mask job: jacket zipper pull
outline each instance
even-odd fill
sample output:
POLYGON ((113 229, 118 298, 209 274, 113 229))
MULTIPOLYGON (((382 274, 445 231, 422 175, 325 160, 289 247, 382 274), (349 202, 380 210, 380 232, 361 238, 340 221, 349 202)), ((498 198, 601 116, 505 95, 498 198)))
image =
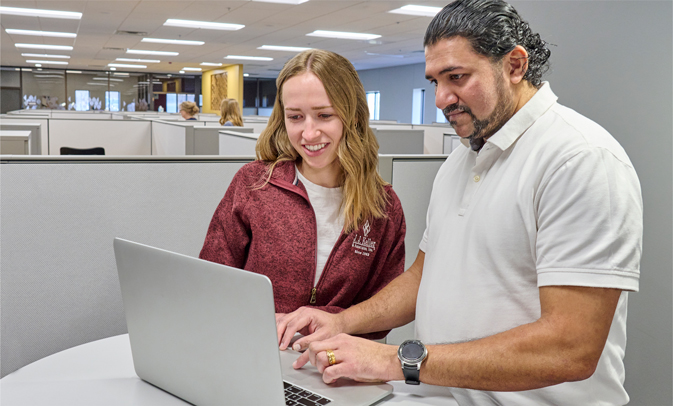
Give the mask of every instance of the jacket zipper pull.
POLYGON ((316 302, 316 292, 317 290, 314 286, 311 291, 311 295, 309 303, 311 304, 315 304, 316 302))

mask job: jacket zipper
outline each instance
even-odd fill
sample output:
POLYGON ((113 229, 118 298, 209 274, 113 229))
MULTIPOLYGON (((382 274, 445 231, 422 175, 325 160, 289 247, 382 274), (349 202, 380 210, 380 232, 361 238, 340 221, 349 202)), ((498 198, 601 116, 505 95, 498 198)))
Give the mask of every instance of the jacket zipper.
MULTIPOLYGON (((327 261, 326 262, 318 282, 311 290, 309 304, 316 304, 317 300, 316 297, 317 291, 317 287, 320 281, 323 277, 328 269, 332 261, 332 257, 336 247, 340 245, 345 237, 344 237, 343 228, 342 231, 334 246, 331 251, 327 261)), ((317 270, 317 256, 316 258, 316 272, 317 270)), ((316 242, 316 251, 317 249, 317 240, 316 242)), ((317 231, 316 234, 317 236, 317 231)))

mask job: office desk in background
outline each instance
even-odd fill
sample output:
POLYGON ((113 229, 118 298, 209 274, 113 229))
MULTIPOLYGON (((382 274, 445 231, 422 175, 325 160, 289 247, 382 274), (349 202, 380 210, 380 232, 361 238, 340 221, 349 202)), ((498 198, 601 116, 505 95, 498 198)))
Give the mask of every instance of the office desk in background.
MULTIPOLYGON (((186 406, 186 402, 141 380, 134 371, 128 335, 124 334, 84 344, 49 356, 26 366, 0 379, 0 394, 3 406, 112 406, 127 405, 150 406, 186 406)), ((394 392, 377 404, 408 406, 457 406, 456 402, 449 394, 446 388, 425 385, 415 386, 407 385, 402 382, 392 382, 394 392)), ((281 357, 290 357, 295 358, 297 354, 281 353, 281 357)))

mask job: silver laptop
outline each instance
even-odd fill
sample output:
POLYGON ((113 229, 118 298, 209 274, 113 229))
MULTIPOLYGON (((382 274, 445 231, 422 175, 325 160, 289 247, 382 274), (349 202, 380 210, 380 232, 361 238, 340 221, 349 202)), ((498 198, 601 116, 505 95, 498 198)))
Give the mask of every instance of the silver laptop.
POLYGON ((116 238, 114 248, 135 370, 140 378, 188 402, 198 405, 307 405, 312 404, 335 406, 371 405, 393 392, 389 384, 364 384, 341 379, 334 384, 326 385, 315 367, 309 365, 295 371, 291 364, 300 354, 291 350, 279 352, 276 329, 272 285, 268 278, 261 275, 116 238))

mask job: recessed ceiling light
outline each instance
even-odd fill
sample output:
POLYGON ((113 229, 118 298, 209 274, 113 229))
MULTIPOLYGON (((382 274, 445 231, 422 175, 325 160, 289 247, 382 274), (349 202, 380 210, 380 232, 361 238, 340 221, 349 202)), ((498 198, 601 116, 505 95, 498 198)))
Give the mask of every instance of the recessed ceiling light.
POLYGON ((182 45, 202 45, 206 43, 202 41, 179 40, 168 39, 148 38, 143 38, 140 42, 155 43, 171 44, 182 45))
POLYGON ((274 3, 293 4, 295 5, 304 3, 305 2, 310 1, 308 0, 253 0, 251 1, 263 2, 274 3))
POLYGON ((294 52, 302 52, 310 49, 312 48, 303 47, 281 46, 267 45, 261 45, 263 46, 257 48, 257 49, 266 50, 281 51, 294 52))
POLYGON ((178 52, 166 51, 159 51, 141 50, 137 50, 127 49, 127 53, 133 54, 154 55, 176 56, 180 54, 178 52))
POLYGON ((187 67, 185 67, 181 69, 183 70, 181 71, 202 71, 202 68, 187 67))
POLYGON ((18 43, 14 45, 18 48, 40 49, 61 50, 71 50, 74 48, 71 46, 56 45, 36 44, 32 44, 18 43))
POLYGON ((62 55, 42 54, 26 53, 22 53, 21 56, 26 57, 47 58, 49 58, 70 59, 71 57, 67 55, 62 55))
POLYGON ((8 34, 19 35, 36 36, 53 37, 72 38, 76 38, 77 34, 75 33, 58 32, 44 31, 40 31, 17 29, 4 29, 8 34))
POLYGON ((382 37, 380 36, 382 35, 359 33, 345 32, 331 31, 317 30, 311 33, 305 35, 310 36, 342 39, 363 40, 370 40, 382 37))
MULTIPOLYGON (((39 64, 35 64, 36 67, 40 67, 43 65, 39 64)), ((36 70, 40 71, 43 69, 38 69, 36 70)))
POLYGON ((173 19, 169 19, 162 25, 167 26, 171 26, 191 28, 205 29, 220 30, 238 30, 243 28, 246 26, 239 24, 219 23, 213 22, 209 22, 189 20, 173 19))
POLYGON ((111 72, 112 71, 115 71, 117 69, 114 67, 110 67, 111 72))
POLYGON ((49 18, 76 19, 81 19, 83 13, 75 12, 60 11, 54 10, 32 9, 25 8, 5 7, 0 6, 0 14, 14 15, 27 16, 49 18))
POLYGON ((408 15, 420 16, 433 17, 443 8, 439 7, 434 7, 414 5, 405 5, 403 7, 389 11, 389 13, 403 14, 408 15))
POLYGON ((218 67, 224 65, 221 63, 215 63, 207 62, 203 62, 199 64, 205 66, 214 66, 218 67))
POLYGON ((266 61, 272 61, 273 59, 274 58, 266 57, 247 56, 233 55, 228 55, 223 59, 232 59, 245 60, 266 61))
POLYGON ((179 71, 179 73, 184 74, 185 72, 186 71, 183 70, 179 71))
POLYGON ((120 64, 112 63, 110 63, 106 66, 110 67, 114 67, 131 68, 138 68, 143 69, 148 67, 144 65, 120 64))
POLYGON ((250 75, 248 73, 244 73, 243 75, 244 77, 248 77, 250 75))
POLYGON ((62 65, 66 65, 69 63, 65 61, 58 61, 38 60, 28 60, 25 62, 29 63, 42 64, 51 64, 62 65))
POLYGON ((160 60, 142 59, 119 58, 118 58, 116 58, 116 61, 126 62, 130 62, 149 63, 160 63, 160 60))

